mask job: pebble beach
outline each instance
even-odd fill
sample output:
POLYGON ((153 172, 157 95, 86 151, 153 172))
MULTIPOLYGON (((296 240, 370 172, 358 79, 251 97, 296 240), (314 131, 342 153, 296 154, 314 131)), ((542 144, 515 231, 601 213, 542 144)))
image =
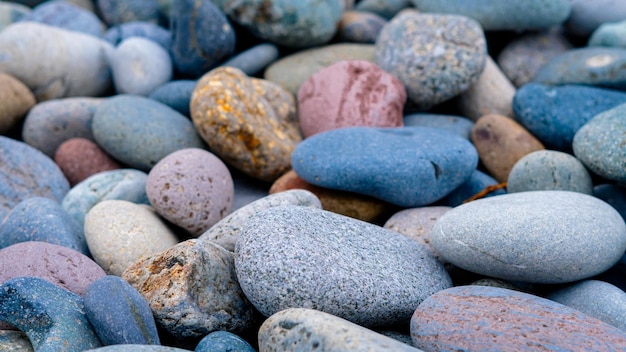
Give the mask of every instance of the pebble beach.
POLYGON ((626 2, 618 0, 550 0, 25 0, 0 2, 0 351, 68 352, 471 351, 626 351, 626 2))

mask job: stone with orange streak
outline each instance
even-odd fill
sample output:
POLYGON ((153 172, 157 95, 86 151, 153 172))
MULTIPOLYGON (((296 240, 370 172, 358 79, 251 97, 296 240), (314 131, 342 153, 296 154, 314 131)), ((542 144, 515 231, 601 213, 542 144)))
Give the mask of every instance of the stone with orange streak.
POLYGON ((506 116, 495 114, 488 114, 477 120, 471 132, 471 139, 479 155, 481 162, 493 177, 500 182, 505 182, 514 164, 524 156, 532 152, 545 149, 542 143, 516 121, 506 116))
POLYGON ((301 140, 296 114, 295 99, 289 92, 273 82, 248 77, 241 70, 231 67, 220 67, 209 72, 200 79, 192 95, 190 106, 192 118, 198 132, 214 153, 231 166, 256 179, 268 182, 272 182, 290 169, 290 155, 301 140))

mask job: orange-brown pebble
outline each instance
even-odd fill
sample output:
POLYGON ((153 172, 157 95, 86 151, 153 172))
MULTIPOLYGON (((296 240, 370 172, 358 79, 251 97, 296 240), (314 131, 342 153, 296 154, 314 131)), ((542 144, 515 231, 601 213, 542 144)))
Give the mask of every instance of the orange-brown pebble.
POLYGON ((542 143, 522 126, 511 118, 502 115, 494 114, 489 114, 478 119, 473 128, 471 134, 471 138, 478 152, 481 162, 494 178, 500 182, 506 181, 511 170, 514 164, 524 156, 532 152, 545 149, 542 143))
POLYGON ((320 200, 323 209, 329 211, 361 220, 363 221, 372 222, 377 219, 391 206, 384 202, 370 197, 349 192, 329 189, 313 185, 303 180, 292 169, 275 181, 268 192, 271 194, 293 189, 304 189, 309 191, 316 195, 320 200))
POLYGON ((98 145, 88 139, 80 138, 71 138, 61 144, 55 152, 54 159, 72 186, 78 183, 92 175, 104 171, 113 170, 121 168, 119 164, 105 153, 98 145))
POLYGON ((16 78, 8 74, 0 72, 0 134, 7 132, 19 122, 36 103, 35 97, 29 88, 23 83, 16 78))

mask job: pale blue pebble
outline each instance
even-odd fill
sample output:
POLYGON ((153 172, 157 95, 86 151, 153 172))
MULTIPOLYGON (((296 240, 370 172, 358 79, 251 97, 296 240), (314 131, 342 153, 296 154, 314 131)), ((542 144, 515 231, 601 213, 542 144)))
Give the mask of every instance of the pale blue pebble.
POLYGON ((621 21, 619 22, 605 23, 601 25, 594 31, 588 41, 588 46, 620 47, 626 48, 626 21, 621 21))
POLYGON ((31 12, 19 20, 26 21, 37 22, 68 30, 80 32, 101 38, 104 35, 105 25, 94 13, 69 3, 60 1, 45 2, 33 8, 31 12))
POLYGON ((471 131, 474 125, 474 122, 467 118, 461 116, 425 113, 415 113, 404 116, 404 126, 419 126, 426 127, 441 128, 456 134, 470 141, 471 131))
POLYGON ((172 33, 167 29, 150 22, 138 21, 133 21, 120 24, 109 28, 104 35, 104 39, 116 46, 123 41, 131 37, 140 37, 152 40, 160 45, 165 49, 169 51, 172 41, 172 33))
POLYGON ((377 14, 383 18, 390 19, 400 12, 402 10, 410 6, 410 0, 363 0, 358 2, 355 6, 355 10, 369 12, 377 14))
POLYGON ((190 106, 191 96, 198 82, 194 80, 174 80, 166 83, 152 91, 148 97, 166 105, 184 115, 188 117, 191 117, 190 106))
POLYGON ((279 58, 279 51, 276 45, 269 43, 264 43, 255 46, 234 56, 230 59, 220 65, 221 66, 227 66, 234 67, 239 69, 249 76, 253 76, 262 71, 279 58))
POLYGON ((626 19, 626 3, 622 0, 569 0, 571 7, 571 13, 564 27, 569 33, 582 37, 588 37, 600 26, 605 23, 622 21, 626 19))
POLYGON ((106 22, 110 26, 128 22, 139 21, 144 21, 158 23, 159 19, 159 5, 157 1, 151 0, 94 0, 100 13, 106 22))
POLYGON ((217 331, 209 334, 202 339, 195 348, 194 352, 256 352, 256 350, 245 340, 235 334, 225 331, 217 331))
POLYGON ((33 10, 32 9, 22 4, 4 1, 0 1, 0 32, 7 26, 18 21, 23 17, 33 10))

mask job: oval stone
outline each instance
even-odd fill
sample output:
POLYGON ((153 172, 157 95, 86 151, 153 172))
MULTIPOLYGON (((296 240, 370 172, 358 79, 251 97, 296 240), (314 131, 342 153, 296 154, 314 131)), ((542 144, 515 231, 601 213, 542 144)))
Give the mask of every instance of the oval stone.
POLYGON ((533 295, 502 288, 471 285, 455 287, 437 292, 419 305, 411 319, 411 334, 414 345, 427 351, 482 351, 486 349, 521 351, 537 351, 541 350, 560 351, 614 351, 623 350, 626 345, 626 334, 614 327, 571 308, 549 300, 533 295))
POLYGON ((440 129, 424 127, 385 128, 360 127, 350 127, 324 132, 308 138, 299 144, 292 156, 293 170, 304 180, 318 186, 364 194, 404 207, 416 207, 428 204, 442 198, 468 179, 477 166, 478 158, 476 151, 470 142, 459 136, 440 129))
POLYGON ((228 66, 237 68, 249 76, 253 76, 258 74, 271 64, 278 59, 280 53, 278 47, 270 43, 263 43, 239 53, 220 65, 223 66, 228 66))
POLYGON ((190 104, 192 93, 196 86, 197 82, 193 80, 175 80, 164 84, 150 93, 149 98, 157 101, 166 105, 184 115, 190 118, 190 104))
POLYGON ((497 196, 478 200, 461 205, 451 210, 438 220, 432 231, 432 245, 442 257, 458 267, 477 273, 506 280, 534 283, 564 283, 584 279, 603 272, 619 261, 626 249, 626 225, 618 212, 608 204, 597 198, 577 192, 561 191, 528 191, 497 196))
POLYGON ((97 37, 103 37, 105 26, 96 15, 92 12, 65 1, 47 1, 35 7, 26 15, 22 17, 19 21, 26 21, 37 22, 64 29, 79 32, 97 37))
POLYGON ((626 33, 626 21, 621 21, 619 22, 613 22, 605 23, 599 26, 592 34, 588 42, 588 46, 622 47, 622 48, 626 47, 626 41, 624 38, 624 33, 626 33))
POLYGON ((257 352, 250 344, 240 337, 234 334, 224 331, 216 331, 209 334, 202 339, 195 348, 194 352, 231 352, 229 351, 238 352, 257 352))
POLYGON ((120 169, 122 167, 101 149, 98 145, 90 140, 83 138, 71 138, 60 145, 57 149, 54 155, 54 160, 62 171, 72 186, 76 185, 94 174, 105 171, 120 169))
POLYGON ((169 50, 171 46, 172 39, 172 35, 170 31, 153 23, 142 21, 134 21, 120 24, 109 28, 104 35, 104 39, 111 43, 112 45, 116 46, 123 41, 131 37, 139 37, 151 40, 161 45, 164 49, 169 50))
POLYGON ((315 208, 294 206, 277 206, 259 213, 246 222, 235 248, 235 266, 240 285, 246 296, 263 315, 269 316, 283 309, 294 307, 311 308, 335 315, 360 325, 370 326, 406 323, 415 307, 424 299, 435 292, 451 286, 451 281, 443 266, 420 244, 398 233, 364 222, 315 208))
POLYGON ((11 75, 0 72, 0 133, 4 134, 10 130, 19 123, 26 114, 36 103, 34 95, 27 86, 11 75))

